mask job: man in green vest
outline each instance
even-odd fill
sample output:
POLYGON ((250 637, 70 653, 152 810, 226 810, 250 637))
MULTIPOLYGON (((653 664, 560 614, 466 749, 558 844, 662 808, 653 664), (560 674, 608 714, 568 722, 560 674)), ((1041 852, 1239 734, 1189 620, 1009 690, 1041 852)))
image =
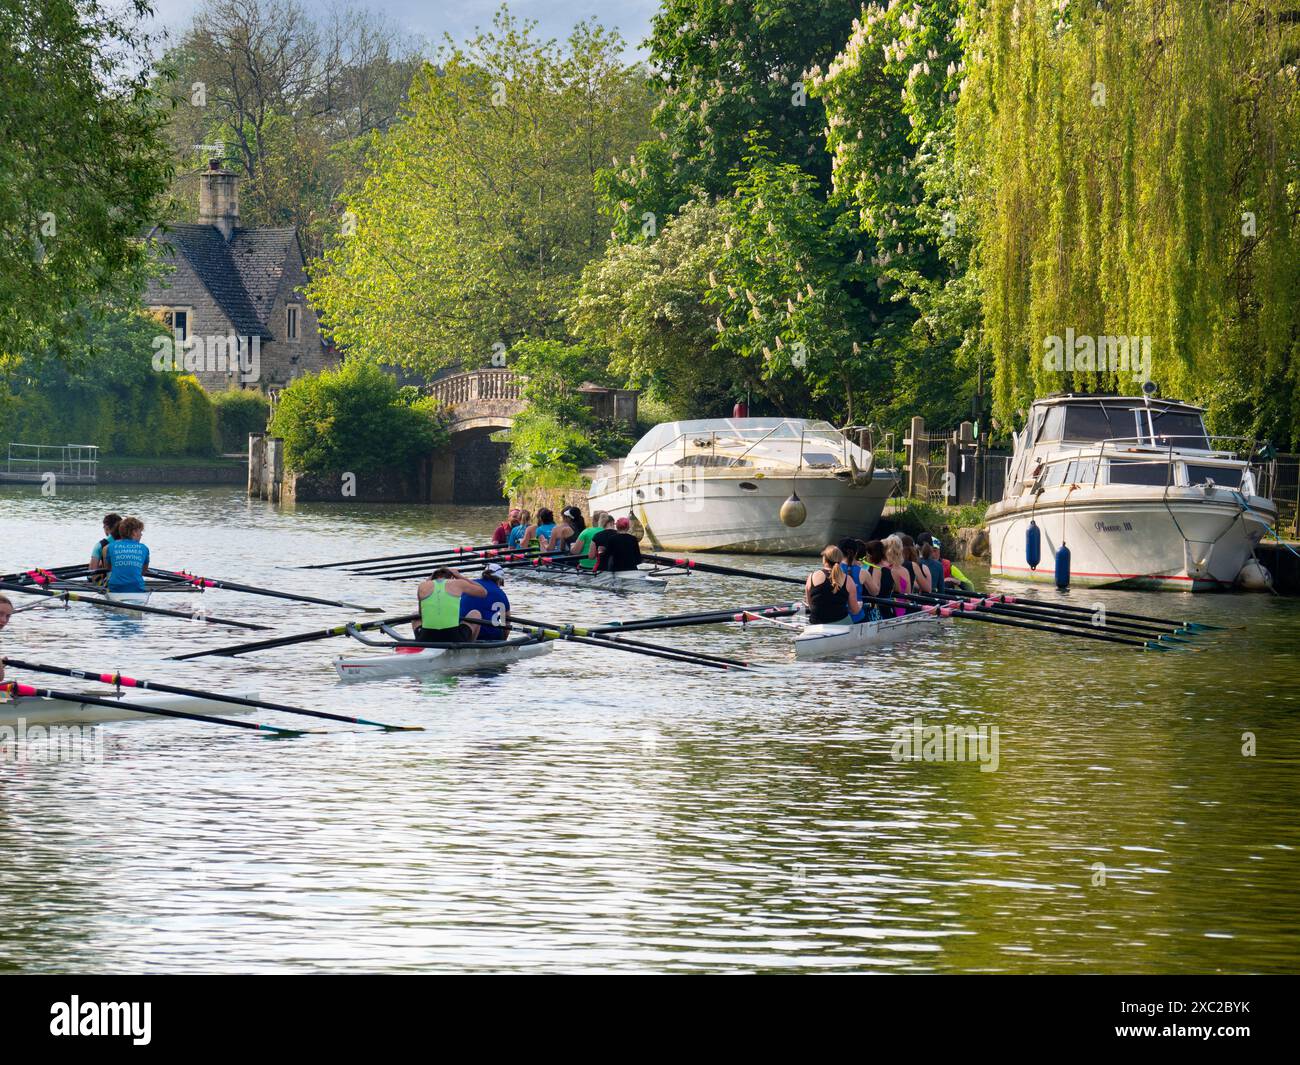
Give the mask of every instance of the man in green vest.
POLYGON ((467 642, 473 639, 473 632, 469 625, 461 623, 460 597, 486 598, 488 594, 485 588, 477 582, 464 578, 454 569, 442 567, 421 583, 417 591, 420 620, 414 628, 414 637, 417 642, 447 643, 456 642, 467 642))

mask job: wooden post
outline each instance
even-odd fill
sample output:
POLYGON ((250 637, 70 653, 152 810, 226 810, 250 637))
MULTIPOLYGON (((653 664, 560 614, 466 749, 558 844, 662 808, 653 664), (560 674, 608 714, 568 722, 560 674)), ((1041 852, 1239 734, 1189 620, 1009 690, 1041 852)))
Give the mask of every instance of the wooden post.
POLYGON ((918 476, 923 460, 920 455, 928 448, 924 439, 925 433, 925 423, 923 418, 919 416, 914 416, 911 421, 909 437, 905 443, 908 449, 908 459, 906 468, 908 480, 907 494, 912 497, 918 497, 918 476))
POLYGON ((265 433, 249 433, 247 495, 251 497, 257 497, 261 495, 264 459, 265 455, 265 433))

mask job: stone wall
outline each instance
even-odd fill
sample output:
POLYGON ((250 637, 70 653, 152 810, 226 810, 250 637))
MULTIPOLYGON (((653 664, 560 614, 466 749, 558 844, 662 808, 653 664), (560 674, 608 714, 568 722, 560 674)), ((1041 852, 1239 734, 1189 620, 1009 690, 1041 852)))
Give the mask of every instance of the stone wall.
POLYGON ((101 464, 98 469, 97 484, 156 484, 179 485, 221 484, 239 485, 245 483, 246 473, 243 464, 213 465, 160 464, 154 465, 114 467, 101 464))
POLYGON ((308 282, 299 244, 294 240, 266 325, 276 339, 263 341, 261 350, 263 387, 279 387, 300 376, 317 373, 338 364, 337 357, 328 355, 321 341, 316 313, 301 291, 308 282), (287 340, 287 308, 290 303, 299 306, 299 336, 297 340, 287 340))
POLYGON ((588 507, 588 491, 584 488, 566 488, 562 489, 528 489, 510 501, 510 506, 526 509, 535 515, 539 508, 548 506, 557 517, 564 506, 573 505, 579 507, 585 518, 590 519, 588 507))
MULTIPOLYGON (((143 297, 146 307, 172 307, 188 310, 187 327, 189 336, 229 336, 238 333, 234 326, 181 252, 163 243, 163 262, 176 269, 168 277, 150 279, 143 297)), ((199 372, 195 375, 202 387, 209 392, 224 391, 238 386, 234 371, 228 373, 210 372, 199 372)), ((167 327, 159 322, 158 336, 168 336, 167 327)))
POLYGON ((285 473, 280 497, 287 502, 428 503, 429 465, 427 460, 413 468, 401 470, 390 468, 355 474, 355 479, 345 481, 344 473, 314 474, 285 473))

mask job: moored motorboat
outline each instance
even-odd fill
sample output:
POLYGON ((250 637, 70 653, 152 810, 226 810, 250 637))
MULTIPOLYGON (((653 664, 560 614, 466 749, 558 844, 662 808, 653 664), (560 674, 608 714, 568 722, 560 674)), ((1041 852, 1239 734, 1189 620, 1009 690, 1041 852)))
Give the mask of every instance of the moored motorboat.
POLYGON ((334 668, 340 679, 348 682, 436 673, 456 673, 503 666, 520 660, 550 653, 553 641, 529 637, 497 642, 474 642, 436 647, 422 647, 391 645, 386 653, 360 656, 339 656, 334 661, 334 668))
MULTIPOLYGON (((222 700, 153 692, 116 692, 106 689, 102 691, 89 691, 84 694, 95 699, 121 702, 120 709, 96 703, 82 703, 66 698, 47 698, 36 696, 12 696, 0 692, 0 726, 14 727, 21 721, 27 725, 72 724, 88 724, 139 719, 156 716, 131 707, 166 709, 191 713, 220 714, 247 712, 248 708, 222 700)), ((258 699, 257 691, 238 691, 229 694, 248 699, 258 699)))
POLYGON ((1277 509, 1268 497, 1262 469, 1252 464, 1255 443, 1207 436, 1202 407, 1151 397, 1064 395, 1035 401, 1025 429, 1017 436, 1002 500, 987 511, 993 574, 1022 580, 1163 590, 1203 591, 1261 584, 1253 558, 1254 547, 1277 521, 1277 509))
POLYGON ((898 479, 894 471, 874 469, 873 455, 827 422, 788 418, 739 418, 668 422, 656 426, 634 446, 626 457, 594 476, 588 498, 590 508, 637 519, 645 531, 646 543, 656 549, 801 554, 814 554, 845 536, 862 536, 874 528, 898 479))
POLYGON ((941 623, 937 612, 919 611, 899 617, 890 617, 853 624, 810 624, 793 640, 796 656, 800 659, 816 659, 854 654, 866 648, 879 646, 937 630, 941 623))

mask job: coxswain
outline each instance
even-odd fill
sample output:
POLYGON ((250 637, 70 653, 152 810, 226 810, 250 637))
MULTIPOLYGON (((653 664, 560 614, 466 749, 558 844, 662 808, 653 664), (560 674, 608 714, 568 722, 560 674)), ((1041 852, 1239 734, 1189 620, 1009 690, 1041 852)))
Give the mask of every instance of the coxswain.
POLYGON ((104 537, 98 541, 92 549, 89 568, 94 573, 99 573, 105 570, 104 551, 108 544, 117 538, 117 531, 123 517, 115 513, 108 513, 103 519, 102 525, 104 537))
POLYGON ((488 563, 484 568, 480 578, 474 582, 483 588, 486 594, 484 599, 462 596, 460 600, 460 611, 461 621, 470 627, 472 640, 502 641, 508 638, 510 630, 510 603, 504 589, 505 569, 497 563, 488 563))
POLYGON ((621 517, 613 521, 613 528, 606 527, 592 537, 588 557, 596 561, 595 570, 602 571, 624 572, 638 569, 642 560, 637 539, 629 533, 631 525, 629 518, 621 517))
POLYGON ((861 610, 856 584, 843 569, 844 556, 838 547, 830 544, 822 551, 822 566, 810 574, 805 583, 805 603, 810 624, 847 624, 852 616, 861 610))
POLYGON ((116 537, 105 545, 103 555, 108 571, 107 589, 109 593, 142 593, 146 591, 145 578, 149 571, 150 553, 148 547, 140 541, 145 525, 137 517, 124 517, 117 527, 116 537))
POLYGON ((482 601, 489 594, 480 583, 463 577, 454 568, 440 567, 427 579, 420 584, 417 591, 419 622, 413 628, 416 642, 448 643, 467 642, 473 638, 472 626, 462 622, 462 596, 482 601))

